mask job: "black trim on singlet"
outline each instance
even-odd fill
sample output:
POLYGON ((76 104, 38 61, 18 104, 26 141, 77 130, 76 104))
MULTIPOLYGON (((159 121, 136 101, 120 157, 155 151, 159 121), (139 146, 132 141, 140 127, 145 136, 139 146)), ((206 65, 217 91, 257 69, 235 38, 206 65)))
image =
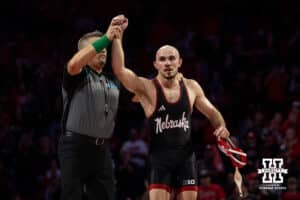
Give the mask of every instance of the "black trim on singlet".
POLYGON ((183 84, 182 78, 179 83, 180 90, 180 94, 178 98, 175 102, 172 102, 168 101, 168 100, 165 93, 163 88, 160 82, 156 79, 155 80, 155 84, 157 84, 157 88, 159 88, 161 95, 167 104, 169 104, 173 105, 178 103, 181 99, 183 93, 182 82, 183 84))
POLYGON ((159 105, 164 103, 166 104, 173 105, 179 103, 179 101, 181 101, 183 96, 186 96, 188 101, 189 107, 189 113, 192 113, 192 108, 191 103, 189 98, 189 94, 186 86, 183 80, 184 79, 180 79, 179 83, 180 87, 180 94, 178 98, 175 102, 170 102, 168 101, 166 96, 163 90, 163 88, 161 84, 158 80, 157 78, 156 78, 152 80, 152 81, 155 87, 156 91, 156 103, 155 108, 153 112, 148 118, 149 119, 151 118, 158 108, 159 105), (163 97, 164 98, 159 98, 159 97, 163 97))

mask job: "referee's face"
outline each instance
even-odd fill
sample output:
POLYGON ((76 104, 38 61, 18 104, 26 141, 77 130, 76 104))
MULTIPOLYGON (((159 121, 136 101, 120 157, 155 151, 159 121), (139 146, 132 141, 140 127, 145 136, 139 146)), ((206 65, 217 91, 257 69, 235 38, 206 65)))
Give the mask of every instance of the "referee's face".
MULTIPOLYGON (((106 64, 107 55, 107 51, 108 50, 104 49, 102 51, 95 55, 89 63, 93 66, 102 67, 106 64)), ((93 43, 95 41, 101 37, 92 37, 88 39, 89 44, 93 43)))

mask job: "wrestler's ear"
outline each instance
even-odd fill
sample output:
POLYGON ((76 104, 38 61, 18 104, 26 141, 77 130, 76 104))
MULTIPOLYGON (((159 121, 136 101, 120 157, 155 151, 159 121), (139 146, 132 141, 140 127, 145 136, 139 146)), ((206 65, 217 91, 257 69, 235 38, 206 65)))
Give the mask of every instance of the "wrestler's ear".
POLYGON ((153 61, 154 68, 155 67, 158 71, 159 68, 157 63, 155 62, 157 61, 153 61))
POLYGON ((178 68, 180 68, 181 67, 183 62, 182 58, 179 58, 179 64, 178 68))

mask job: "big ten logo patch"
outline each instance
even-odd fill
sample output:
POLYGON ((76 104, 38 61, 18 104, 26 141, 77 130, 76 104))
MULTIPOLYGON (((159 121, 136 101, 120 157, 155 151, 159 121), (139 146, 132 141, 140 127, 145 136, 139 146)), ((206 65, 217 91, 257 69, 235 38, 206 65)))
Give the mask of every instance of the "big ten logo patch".
POLYGON ((182 185, 195 185, 196 184, 196 180, 194 179, 187 179, 182 181, 182 185))

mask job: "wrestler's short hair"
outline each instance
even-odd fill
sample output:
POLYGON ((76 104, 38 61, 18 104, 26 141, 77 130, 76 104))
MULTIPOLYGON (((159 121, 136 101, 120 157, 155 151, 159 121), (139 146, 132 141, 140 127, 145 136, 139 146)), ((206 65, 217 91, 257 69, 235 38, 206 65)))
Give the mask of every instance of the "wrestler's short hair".
POLYGON ((97 30, 96 30, 92 32, 89 32, 85 34, 79 39, 77 47, 78 47, 78 51, 79 50, 85 47, 85 44, 86 40, 92 37, 99 37, 103 36, 103 33, 101 31, 97 30))

